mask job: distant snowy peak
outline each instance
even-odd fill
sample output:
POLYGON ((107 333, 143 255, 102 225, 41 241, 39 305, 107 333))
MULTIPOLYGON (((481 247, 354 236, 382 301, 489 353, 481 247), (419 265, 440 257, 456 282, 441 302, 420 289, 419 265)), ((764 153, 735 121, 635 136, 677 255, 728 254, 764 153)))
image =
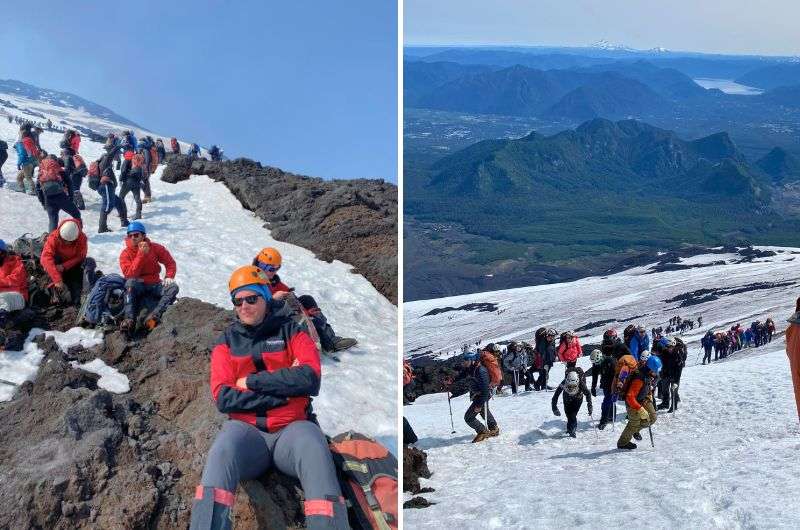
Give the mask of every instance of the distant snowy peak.
POLYGON ((619 43, 612 43, 605 39, 601 39, 590 46, 593 48, 611 51, 638 51, 634 49, 619 43))
POLYGON ((649 51, 653 53, 666 53, 670 52, 670 50, 664 47, 653 47, 655 48, 651 48, 649 51))
POLYGON ((141 128, 139 125, 107 108, 70 93, 40 88, 29 84, 14 80, 0 80, 0 100, 5 95, 20 97, 30 100, 45 103, 54 107, 78 111, 100 119, 131 127, 141 128))

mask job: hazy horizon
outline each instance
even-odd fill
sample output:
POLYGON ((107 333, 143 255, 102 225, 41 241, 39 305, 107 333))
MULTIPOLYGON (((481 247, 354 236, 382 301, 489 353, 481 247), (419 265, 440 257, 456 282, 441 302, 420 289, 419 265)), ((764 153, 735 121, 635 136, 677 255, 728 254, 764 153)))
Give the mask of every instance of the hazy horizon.
POLYGON ((573 0, 550 4, 520 0, 503 0, 490 7, 478 0, 438 0, 434 2, 406 0, 404 4, 404 46, 439 45, 466 46, 517 46, 584 47, 600 40, 644 50, 662 47, 671 50, 707 54, 790 56, 800 55, 800 44, 795 21, 800 19, 800 3, 781 0, 766 5, 737 0, 698 3, 687 0, 676 0, 668 4, 634 3, 624 0, 608 0, 601 5, 592 0, 573 0))

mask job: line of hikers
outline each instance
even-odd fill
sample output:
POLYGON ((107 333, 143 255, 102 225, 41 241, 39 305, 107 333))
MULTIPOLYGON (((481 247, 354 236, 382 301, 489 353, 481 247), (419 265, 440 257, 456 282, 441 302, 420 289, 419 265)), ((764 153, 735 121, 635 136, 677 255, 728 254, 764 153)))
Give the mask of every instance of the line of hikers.
MULTIPOLYGON (((551 403, 555 416, 561 416, 557 401, 562 397, 567 421, 567 435, 576 437, 577 415, 585 399, 589 415, 593 414, 592 396, 597 396, 598 381, 603 394, 600 419, 597 428, 602 430, 616 419, 616 401, 623 400, 626 404, 628 423, 617 443, 619 449, 632 449, 636 447, 631 438, 641 439, 639 431, 655 422, 658 410, 676 411, 680 399, 678 391, 687 355, 686 345, 677 337, 658 337, 651 346, 645 327, 628 325, 621 339, 614 328, 605 330, 600 348, 592 351, 590 357, 592 367, 586 372, 575 364, 583 352, 577 335, 570 330, 559 334, 553 329, 540 328, 535 335, 536 347, 526 343, 509 343, 504 353, 495 344, 489 344, 478 351, 464 351, 462 370, 455 377, 444 379, 445 388, 457 395, 460 380, 466 382, 464 390, 469 392, 470 404, 464 416, 465 422, 476 431, 473 444, 498 435, 500 430, 489 406, 492 394, 501 390, 505 378, 509 381, 514 394, 521 383, 528 390, 555 390, 551 403), (564 362, 565 372, 557 388, 547 385, 555 361, 564 362), (590 375, 592 380, 590 389, 586 381, 590 375), (478 415, 485 419, 486 426, 479 420, 478 415), (655 398, 663 400, 656 406, 655 398)), ((407 431, 413 433, 409 425, 407 431)))
POLYGON ((711 355, 712 349, 714 353, 714 361, 727 357, 734 352, 751 347, 759 347, 771 342, 776 328, 772 318, 767 318, 763 323, 759 320, 753 321, 749 327, 744 328, 738 323, 726 331, 708 331, 701 340, 701 345, 704 354, 702 364, 712 363, 711 355))
MULTIPOLYGON (((0 239, 0 322, 12 321, 26 306, 30 298, 29 273, 36 269, 37 263, 29 263, 26 270, 25 259, 37 261, 49 280, 40 290, 46 296, 35 305, 73 305, 81 308, 78 319, 78 325, 89 327, 117 328, 126 333, 155 328, 169 305, 176 300, 179 290, 175 280, 177 265, 167 248, 149 239, 143 222, 133 221, 128 226, 124 246, 119 256, 120 274, 112 273, 100 276, 96 272, 96 263, 88 254, 88 239, 83 231, 80 219, 72 218, 64 220, 39 243, 23 238, 14 243, 20 251, 16 252, 0 239), (88 290, 85 301, 81 304, 81 293, 88 290), (31 250, 39 246, 42 250, 31 250)), ((335 352, 345 350, 357 344, 356 339, 337 336, 315 299, 309 295, 301 295, 297 299, 305 316, 313 326, 323 352, 335 352)), ((252 262, 267 278, 271 296, 277 301, 285 300, 294 290, 281 281, 277 273, 282 264, 282 256, 277 249, 268 247, 261 250, 252 262)))
MULTIPOLYGON (((83 180, 87 179, 89 188, 97 192, 101 199, 98 233, 110 232, 107 221, 108 215, 115 210, 119 216, 121 228, 129 224, 126 197, 130 192, 136 207, 132 220, 142 219, 142 204, 153 201, 150 178, 160 164, 164 163, 167 153, 162 139, 153 139, 150 135, 137 139, 133 131, 127 130, 118 135, 112 132, 107 135, 104 147, 105 155, 87 165, 80 153, 81 136, 75 129, 67 129, 60 143, 60 158, 41 149, 39 137, 43 130, 29 122, 23 122, 20 128, 18 141, 14 145, 17 155, 17 190, 32 195, 36 195, 49 217, 49 231, 55 230, 61 210, 72 218, 81 219, 80 211, 85 210, 85 202, 81 190, 83 180), (114 161, 119 175, 118 179, 113 166, 114 161)), ((2 164, 7 158, 7 143, 0 141, 0 188, 5 184, 2 174, 2 164)), ((182 148, 175 137, 170 139, 171 153, 180 154, 182 148)), ((220 160, 223 152, 214 144, 209 152, 213 160, 220 160)), ((194 159, 200 156, 200 147, 194 142, 187 153, 194 159)))

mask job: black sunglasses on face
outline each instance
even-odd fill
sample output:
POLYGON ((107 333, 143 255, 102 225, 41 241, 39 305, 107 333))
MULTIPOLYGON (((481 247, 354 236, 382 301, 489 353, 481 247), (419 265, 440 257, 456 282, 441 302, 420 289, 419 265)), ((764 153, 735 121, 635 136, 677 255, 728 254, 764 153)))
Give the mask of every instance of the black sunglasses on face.
POLYGON ((251 295, 245 296, 240 298, 232 297, 232 302, 235 307, 240 307, 243 303, 247 303, 249 305, 255 305, 258 301, 258 299, 262 296, 258 295, 251 295))

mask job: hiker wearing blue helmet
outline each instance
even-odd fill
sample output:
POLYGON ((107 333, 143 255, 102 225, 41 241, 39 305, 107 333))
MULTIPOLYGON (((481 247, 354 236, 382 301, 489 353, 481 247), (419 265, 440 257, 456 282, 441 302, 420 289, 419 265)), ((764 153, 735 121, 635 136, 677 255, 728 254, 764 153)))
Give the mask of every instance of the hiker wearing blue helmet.
POLYGON ((627 412, 628 422, 617 443, 618 449, 634 449, 638 446, 631 441, 632 436, 641 441, 640 430, 647 428, 656 422, 657 416, 654 406, 653 390, 657 382, 659 374, 662 368, 662 363, 658 356, 650 355, 648 351, 642 351, 640 357, 646 357, 646 362, 640 365, 638 369, 628 378, 627 388, 624 393, 627 412))
POLYGON ((177 299, 178 287, 175 281, 177 266, 169 251, 163 246, 150 240, 147 236, 144 224, 138 221, 133 221, 128 225, 125 247, 119 257, 120 267, 125 279, 125 318, 119 328, 124 332, 132 332, 135 328, 138 314, 145 298, 157 299, 157 303, 144 320, 144 326, 150 331, 159 324, 162 314, 177 299), (163 281, 160 275, 162 264, 166 272, 163 281))
MULTIPOLYGON (((477 351, 472 351, 463 353, 463 368, 453 380, 468 379, 469 391, 471 403, 464 416, 464 421, 476 431, 476 435, 471 443, 476 443, 499 434, 499 428, 489 408, 488 404, 492 393, 491 382, 491 376, 489 370, 483 361, 483 355, 477 351), (476 417, 480 415, 488 422, 486 426, 476 417)), ((493 344, 489 344, 484 350, 488 356, 493 358, 493 344)), ((495 359, 495 368, 499 370, 495 359)))

